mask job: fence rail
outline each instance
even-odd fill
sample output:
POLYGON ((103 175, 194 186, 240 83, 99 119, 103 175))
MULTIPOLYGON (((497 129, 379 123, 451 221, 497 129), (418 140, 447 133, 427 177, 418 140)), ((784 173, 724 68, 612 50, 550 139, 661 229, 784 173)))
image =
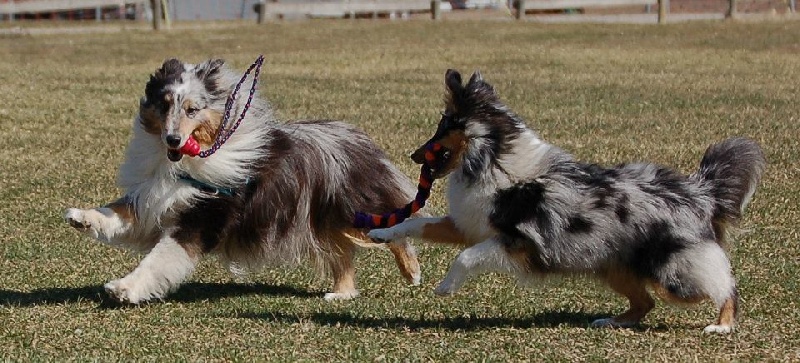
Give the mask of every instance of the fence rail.
POLYGON ((339 16, 359 14, 370 14, 401 12, 418 12, 431 11, 436 19, 439 10, 440 0, 344 0, 340 1, 308 2, 274 2, 266 1, 258 3, 257 8, 259 23, 268 18, 278 18, 288 16, 339 16))
POLYGON ((517 19, 524 19, 527 10, 548 10, 571 9, 589 8, 598 7, 610 7, 659 5, 658 23, 664 23, 668 7, 668 0, 515 0, 517 11, 516 15, 517 19))
POLYGON ((0 2, 0 14, 38 13, 60 11, 68 11, 78 9, 85 9, 111 7, 119 7, 124 6, 129 3, 137 3, 142 1, 122 0, 47 0, 25 1, 18 1, 13 0, 6 2, 0 2))
POLYGON ((576 8, 599 7, 635 6, 636 5, 653 5, 657 4, 658 0, 525 0, 525 9, 534 10, 570 9, 576 8))

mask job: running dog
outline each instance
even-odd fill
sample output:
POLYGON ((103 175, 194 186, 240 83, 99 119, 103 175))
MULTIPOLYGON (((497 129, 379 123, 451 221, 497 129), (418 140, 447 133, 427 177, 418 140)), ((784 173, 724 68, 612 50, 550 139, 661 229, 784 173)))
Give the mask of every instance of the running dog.
MULTIPOLYGON (((203 158, 183 156, 180 149, 192 138, 207 150, 215 142, 229 97, 239 77, 220 60, 214 59, 194 65, 170 58, 149 77, 133 127, 133 134, 118 176, 118 186, 125 192, 121 198, 105 206, 89 209, 68 208, 64 216, 71 226, 100 241, 146 254, 136 269, 125 277, 106 283, 105 290, 117 301, 134 304, 162 298, 190 276, 202 256, 217 255, 233 272, 240 273, 266 265, 285 265, 310 260, 319 272, 333 276, 333 291, 324 295, 325 300, 349 299, 359 295, 355 285, 354 255, 358 246, 375 246, 363 232, 351 227, 355 211, 391 211, 414 197, 415 186, 364 133, 342 122, 321 120, 278 123, 267 102, 255 96, 239 127, 213 155, 203 158)), ((419 284, 420 271, 414 247, 403 238, 389 245, 402 274, 412 284, 419 284)), ((233 101, 232 120, 244 109, 248 97, 242 96, 233 101)))
MULTIPOLYGON (((441 218, 417 218, 386 229, 373 230, 368 235, 375 240, 394 240, 405 236, 469 247, 460 253, 435 291, 439 295, 454 294, 471 275, 483 272, 507 273, 523 280, 546 274, 574 274, 595 276, 630 301, 630 308, 619 316, 593 321, 592 326, 628 327, 637 324, 656 305, 646 287, 651 287, 661 297, 672 302, 696 303, 710 298, 720 310, 718 321, 703 330, 709 333, 728 333, 732 331, 738 308, 738 295, 726 249, 725 232, 739 221, 760 180, 766 165, 764 154, 754 140, 734 138, 709 146, 696 173, 685 176, 671 169, 648 163, 634 163, 608 168, 576 161, 570 154, 542 140, 499 99, 493 88, 476 72, 464 86, 460 73, 449 69, 445 77, 447 91, 445 111, 431 140, 445 147, 449 155, 443 166, 433 172, 434 179, 448 176, 447 196, 449 215, 441 218)), ((416 163, 424 163, 424 145, 411 156, 416 163)))

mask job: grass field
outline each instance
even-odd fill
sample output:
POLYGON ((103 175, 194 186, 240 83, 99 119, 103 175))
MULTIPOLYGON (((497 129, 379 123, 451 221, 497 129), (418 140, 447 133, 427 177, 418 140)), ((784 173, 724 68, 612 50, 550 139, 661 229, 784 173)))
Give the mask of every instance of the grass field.
MULTIPOLYGON (((542 25, 512 22, 448 21, 443 22, 315 21, 256 26, 249 23, 210 24, 206 29, 28 36, 0 35, 0 314, 0 360, 25 361, 101 360, 236 361, 581 361, 800 360, 799 266, 800 182, 800 22, 698 23, 662 26, 598 25, 542 25), (689 310, 660 303, 638 329, 588 329, 589 321, 623 311, 626 301, 584 278, 552 279, 525 290, 505 276, 485 275, 472 280, 453 299, 438 298, 431 292, 458 251, 418 242, 424 282, 418 287, 405 286, 387 251, 367 250, 358 256, 360 297, 352 301, 329 303, 320 298, 332 282, 317 279, 308 267, 270 269, 254 275, 251 283, 234 282, 215 260, 204 261, 190 281, 165 301, 137 307, 117 307, 104 296, 102 284, 131 272, 140 258, 89 240, 68 227, 60 217, 67 206, 91 207, 113 200, 118 194, 114 179, 148 75, 170 56, 196 62, 208 57, 221 57, 242 71, 262 52, 266 58, 259 85, 282 118, 342 118, 366 130, 412 178, 418 171, 406 155, 432 134, 441 110, 445 69, 455 68, 467 73, 479 68, 503 99, 548 141, 563 147, 581 159, 607 164, 649 159, 691 173, 707 145, 730 135, 747 135, 763 143, 769 163, 766 176, 747 212, 744 227, 731 252, 742 299, 740 325, 733 336, 704 336, 701 329, 717 317, 710 302, 689 310)), ((445 212, 441 182, 427 209, 437 215, 445 212)))

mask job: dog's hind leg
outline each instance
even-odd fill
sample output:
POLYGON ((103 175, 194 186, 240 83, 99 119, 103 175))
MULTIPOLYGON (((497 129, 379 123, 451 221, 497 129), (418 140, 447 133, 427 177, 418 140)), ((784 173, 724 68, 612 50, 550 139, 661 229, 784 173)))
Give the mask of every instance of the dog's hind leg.
POLYGON ((717 324, 708 325, 704 329, 704 333, 710 333, 727 334, 732 332, 738 312, 738 293, 735 287, 734 288, 733 293, 720 304, 717 304, 720 310, 717 324))
MULTIPOLYGON (((402 276, 410 283, 415 286, 420 284, 421 278, 421 271, 415 248, 408 239, 404 238, 394 241, 385 244, 393 255, 402 276)), ((369 237, 362 230, 352 229, 343 234, 355 245, 367 248, 373 248, 377 246, 383 246, 370 241, 369 237)))
POLYGON ((614 291, 628 298, 630 305, 628 310, 621 314, 612 318, 607 318, 595 320, 591 324, 592 327, 630 327, 639 323, 645 316, 650 311, 654 308, 655 302, 646 289, 646 282, 627 271, 613 270, 608 273, 604 278, 605 280, 614 291))
POLYGON ((696 243, 692 248, 686 249, 675 255, 670 261, 673 271, 667 270, 664 278, 659 281, 660 285, 657 292, 668 300, 686 303, 697 303, 709 298, 713 301, 719 310, 719 316, 716 324, 707 325, 704 329, 704 333, 713 333, 726 334, 732 332, 738 312, 738 294, 735 280, 731 272, 730 263, 722 247, 713 240, 696 243))
POLYGON ((356 288, 354 262, 355 258, 356 244, 354 238, 350 235, 345 233, 332 236, 332 243, 335 249, 329 259, 328 264, 331 270, 334 282, 333 291, 324 295, 324 299, 329 301, 336 300, 346 300, 354 298, 358 296, 359 292, 356 288))
POLYGON ((451 265, 449 271, 444 279, 435 290, 436 294, 442 296, 452 295, 459 290, 468 277, 475 274, 485 272, 497 272, 501 273, 512 274, 520 278, 524 270, 518 257, 524 258, 526 256, 519 256, 510 254, 505 245, 498 240, 499 237, 495 237, 475 245, 466 249, 460 253, 451 265))
POLYGON ((710 297, 714 302, 719 310, 719 316, 716 324, 709 325, 704 328, 705 333, 729 334, 733 331, 738 311, 738 292, 735 280, 732 274, 729 260, 722 247, 715 243, 707 243, 702 246, 707 250, 693 257, 696 267, 691 271, 700 273, 693 274, 704 294, 710 297))
POLYGON ((181 244, 166 231, 152 250, 147 254, 134 271, 120 279, 109 282, 104 287, 109 294, 120 302, 136 304, 152 299, 162 299, 166 294, 175 289, 194 271, 196 264, 201 256, 200 249, 190 244, 181 244))
POLYGON ((400 239, 402 240, 392 242, 387 246, 394 256, 397 265, 403 277, 411 284, 415 286, 420 284, 421 280, 421 269, 418 260, 415 248, 407 239, 400 239))

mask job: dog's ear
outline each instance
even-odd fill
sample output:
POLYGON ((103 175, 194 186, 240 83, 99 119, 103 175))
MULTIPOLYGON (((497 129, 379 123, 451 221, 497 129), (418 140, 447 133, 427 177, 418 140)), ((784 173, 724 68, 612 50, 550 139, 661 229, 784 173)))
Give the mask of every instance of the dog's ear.
POLYGON ((463 90, 461 74, 457 71, 452 69, 448 69, 445 75, 445 83, 448 89, 451 94, 455 94, 459 93, 463 90))
POLYGON ((195 72, 198 79, 202 80, 211 79, 219 73, 220 68, 224 65, 225 61, 221 59, 210 59, 196 66, 195 72))
POLYGON ((457 113, 463 101, 465 93, 465 89, 462 83, 462 79, 461 74, 457 71, 452 69, 448 69, 445 75, 445 84, 447 89, 447 93, 445 96, 445 108, 447 113, 457 113))
POLYGON ((169 78, 178 77, 182 74, 184 70, 184 66, 183 62, 177 59, 174 58, 165 60, 161 67, 155 71, 155 72, 151 77, 151 83, 154 79, 157 80, 165 80, 169 78))
POLYGON ((165 89, 168 85, 177 81, 180 77, 184 70, 184 64, 179 60, 174 58, 165 60, 161 67, 156 70, 150 77, 145 87, 145 97, 141 100, 140 105, 149 107, 153 106, 164 107, 165 89))
POLYGON ((220 84, 221 69, 225 62, 223 59, 210 59, 198 65, 195 70, 196 77, 202 82, 207 92, 213 95, 221 97, 225 91, 225 87, 220 84))
POLYGON ((485 96, 490 96, 495 95, 494 88, 489 84, 484 81, 482 75, 480 71, 476 70, 471 77, 467 83, 466 88, 468 92, 481 94, 485 96))
POLYGON ((468 86, 473 86, 479 83, 483 83, 483 78, 479 70, 476 70, 471 77, 468 82, 468 86))

